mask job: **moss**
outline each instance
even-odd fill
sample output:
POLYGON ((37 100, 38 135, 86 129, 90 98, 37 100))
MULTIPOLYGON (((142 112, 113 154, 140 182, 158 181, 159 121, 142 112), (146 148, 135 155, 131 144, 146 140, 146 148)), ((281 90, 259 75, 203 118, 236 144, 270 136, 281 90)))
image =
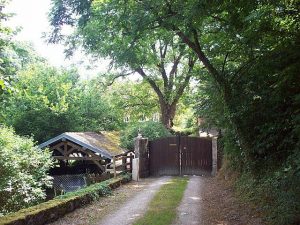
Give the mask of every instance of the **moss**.
POLYGON ((119 132, 115 131, 113 131, 109 132, 105 131, 100 132, 104 135, 106 140, 105 139, 102 143, 101 141, 101 145, 104 149, 108 149, 111 153, 118 154, 123 153, 121 152, 120 151, 120 136, 119 132))
POLYGON ((90 186, 89 187, 65 194, 66 195, 56 197, 55 199, 27 208, 0 218, 0 225, 24 224, 28 224, 30 219, 30 224, 43 224, 52 221, 81 206, 89 203, 103 195, 107 195, 111 189, 112 189, 121 185, 119 184, 128 182, 131 178, 130 174, 126 174, 114 179, 107 180, 90 186))

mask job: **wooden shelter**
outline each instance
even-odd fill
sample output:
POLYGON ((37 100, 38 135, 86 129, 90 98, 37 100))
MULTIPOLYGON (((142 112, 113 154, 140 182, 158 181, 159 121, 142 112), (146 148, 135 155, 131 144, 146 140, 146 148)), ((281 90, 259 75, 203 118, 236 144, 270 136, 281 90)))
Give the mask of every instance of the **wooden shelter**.
POLYGON ((91 132, 66 132, 39 145, 40 148, 44 148, 48 147, 52 152, 53 158, 64 162, 68 162, 69 160, 82 161, 88 161, 93 162, 103 173, 105 170, 105 164, 109 163, 112 159, 127 152, 127 151, 119 146, 119 140, 117 132, 103 132, 99 133, 91 132))

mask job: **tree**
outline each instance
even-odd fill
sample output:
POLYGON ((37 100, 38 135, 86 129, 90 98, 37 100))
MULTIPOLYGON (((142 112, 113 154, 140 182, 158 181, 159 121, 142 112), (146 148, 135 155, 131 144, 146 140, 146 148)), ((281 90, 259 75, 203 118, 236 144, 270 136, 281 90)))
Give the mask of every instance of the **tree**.
POLYGON ((135 139, 140 132, 142 136, 146 137, 151 141, 155 139, 160 138, 171 136, 171 134, 169 131, 163 124, 151 121, 146 121, 148 122, 140 123, 132 123, 123 130, 122 129, 121 136, 121 146, 125 148, 130 150, 134 150, 134 137, 135 139))
MULTIPOLYGON (((147 0, 141 1, 121 1, 117 0, 88 2, 85 6, 76 3, 88 1, 73 1, 71 8, 76 15, 62 7, 60 12, 54 10, 53 14, 62 16, 55 20, 53 37, 57 38, 57 33, 64 22, 71 22, 82 28, 89 26, 90 18, 101 15, 102 19, 93 21, 94 25, 102 24, 101 20, 106 20, 109 26, 119 27, 110 34, 119 37, 129 53, 131 48, 141 44, 149 38, 158 33, 168 38, 177 38, 195 54, 208 73, 201 73, 204 87, 196 100, 201 102, 201 113, 209 117, 210 122, 217 124, 225 131, 225 152, 230 161, 232 166, 242 174, 246 186, 252 187, 252 192, 260 199, 267 199, 264 203, 273 209, 270 218, 274 218, 275 224, 299 224, 299 178, 300 174, 299 153, 299 64, 300 60, 299 49, 300 31, 299 2, 295 1, 194 1, 190 0, 184 1, 147 0)), ((100 48, 106 48, 106 46, 96 46, 100 48)), ((100 42, 103 36, 99 34, 100 42)), ((95 29, 95 36, 99 35, 95 29)))
POLYGON ((117 129, 119 125, 119 120, 107 101, 102 96, 101 85, 94 80, 88 81, 80 81, 79 76, 76 70, 58 69, 51 67, 45 63, 37 63, 27 65, 16 74, 17 82, 12 83, 15 90, 10 96, 6 102, 4 108, 0 111, 3 115, 3 123, 14 127, 17 133, 21 135, 33 135, 34 139, 40 143, 64 132, 73 131, 96 131, 117 129))
POLYGON ((124 119, 128 118, 130 122, 136 122, 145 119, 145 118, 152 119, 153 115, 159 112, 158 101, 157 97, 154 91, 150 88, 148 83, 145 81, 136 81, 124 80, 126 81, 117 82, 106 88, 105 95, 104 97, 109 101, 111 105, 117 112, 119 118, 124 119))
POLYGON ((76 111, 76 118, 73 118, 73 121, 77 121, 77 130, 84 131, 95 131, 97 132, 105 130, 117 130, 121 126, 123 117, 118 116, 118 109, 115 108, 113 103, 110 102, 110 99, 107 99, 107 93, 103 85, 96 78, 88 81, 80 81, 75 89, 76 100, 69 106, 76 111))
POLYGON ((4 113, 4 123, 10 126, 13 126, 18 134, 25 135, 33 135, 36 141, 42 142, 63 132, 75 129, 76 122, 75 110, 69 106, 72 105, 74 89, 78 76, 74 71, 59 71, 44 64, 34 64, 20 71, 19 71, 17 76, 18 80, 13 84, 15 89, 12 95, 9 99, 6 105, 6 109, 4 113))
POLYGON ((243 2, 229 1, 220 2, 216 1, 118 1, 86 1, 82 0, 77 2, 56 1, 52 11, 52 24, 54 28, 51 40, 58 40, 64 37, 58 35, 63 24, 76 25, 79 29, 76 38, 70 39, 75 43, 79 40, 83 40, 84 47, 94 52, 100 51, 105 57, 111 55, 126 62, 130 58, 135 59, 134 49, 146 43, 148 39, 161 35, 167 40, 178 39, 194 53, 207 70, 224 101, 225 106, 228 110, 233 127, 242 147, 246 152, 250 152, 252 148, 252 142, 256 135, 254 131, 250 136, 247 124, 236 113, 239 109, 236 103, 241 95, 232 87, 241 84, 241 79, 253 65, 265 59, 264 57, 271 53, 273 49, 284 43, 296 48, 299 35, 298 28, 298 8, 295 2, 287 2, 275 1, 271 3, 267 2, 262 3, 250 1, 243 2), (98 27, 102 28, 100 33, 98 27), (89 36, 90 32, 94 35, 89 36))
MULTIPOLYGON (((179 100, 193 75, 197 69, 194 65, 196 60, 195 55, 186 48, 178 38, 167 36, 160 30, 152 33, 134 43, 131 39, 124 39, 124 34, 131 31, 124 20, 118 20, 108 11, 113 9, 103 8, 101 2, 80 1, 76 2, 68 1, 54 1, 52 12, 50 15, 54 31, 50 38, 50 42, 56 42, 61 40, 59 33, 62 24, 73 25, 77 22, 77 29, 76 34, 68 39, 70 49, 72 49, 81 43, 86 51, 98 57, 110 57, 113 61, 116 67, 122 67, 138 74, 146 81, 158 96, 160 109, 162 117, 162 123, 168 128, 173 127, 173 120, 176 113, 176 107, 179 100), (78 20, 75 19, 72 12, 78 13, 82 15, 78 20), (108 13, 113 16, 107 16, 108 13)), ((122 77, 130 75, 132 73, 121 73, 115 77, 122 77)))

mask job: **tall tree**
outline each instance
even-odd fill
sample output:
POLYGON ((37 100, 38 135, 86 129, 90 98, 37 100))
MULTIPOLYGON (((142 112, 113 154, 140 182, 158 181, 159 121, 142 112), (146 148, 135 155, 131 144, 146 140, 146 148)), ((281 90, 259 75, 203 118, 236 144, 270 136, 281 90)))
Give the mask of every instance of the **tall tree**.
POLYGON ((299 9, 296 1, 274 1, 270 2, 250 1, 166 1, 162 0, 128 1, 117 0, 105 1, 93 1, 80 0, 76 1, 55 1, 52 13, 53 34, 50 39, 57 40, 64 37, 59 35, 62 24, 77 25, 79 36, 74 36, 70 43, 77 41, 76 37, 84 41, 84 46, 88 49, 101 52, 104 56, 111 55, 119 59, 127 60, 126 55, 134 56, 132 49, 143 44, 157 34, 167 38, 174 38, 183 43, 194 53, 208 71, 224 100, 225 104, 229 111, 230 117, 242 148, 251 151, 251 143, 256 134, 249 135, 248 127, 235 112, 239 110, 236 104, 240 94, 234 90, 233 85, 238 85, 245 73, 254 65, 261 60, 274 49, 285 43, 294 48, 298 46, 297 42, 299 35, 299 9), (87 35, 87 32, 93 33, 93 38, 87 35))
MULTIPOLYGON (((158 30, 136 41, 126 37, 126 33, 133 33, 131 27, 126 22, 125 16, 127 9, 123 7, 122 18, 124 19, 117 20, 113 14, 114 8, 103 8, 103 2, 98 2, 80 1, 76 2, 68 1, 54 1, 54 6, 50 15, 54 31, 50 39, 51 42, 60 41, 62 37, 59 34, 62 24, 73 25, 77 22, 76 27, 76 33, 68 39, 70 50, 82 43, 86 51, 98 57, 110 57, 116 67, 121 67, 138 74, 146 81, 147 81, 158 97, 162 117, 161 118, 163 124, 168 128, 172 127, 177 105, 179 100, 193 75, 197 69, 195 65, 196 57, 181 40, 176 37, 166 35, 162 30, 158 30), (77 20, 71 16, 75 14, 68 14, 72 11, 83 15, 77 20)), ((120 73, 117 77, 129 75, 127 73, 120 73)), ((138 16, 135 20, 139 20, 138 16)))

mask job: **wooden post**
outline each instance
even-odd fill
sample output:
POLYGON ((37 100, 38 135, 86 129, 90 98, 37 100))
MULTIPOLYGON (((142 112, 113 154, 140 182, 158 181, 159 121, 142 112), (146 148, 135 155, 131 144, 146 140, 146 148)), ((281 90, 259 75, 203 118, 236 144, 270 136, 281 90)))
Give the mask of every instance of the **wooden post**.
POLYGON ((114 178, 116 178, 116 161, 115 156, 113 156, 113 160, 114 174, 114 178))
POLYGON ((122 158, 122 168, 123 172, 126 172, 127 170, 127 155, 123 155, 122 158))
POLYGON ((132 154, 130 157, 130 173, 132 173, 132 163, 134 156, 132 154))

